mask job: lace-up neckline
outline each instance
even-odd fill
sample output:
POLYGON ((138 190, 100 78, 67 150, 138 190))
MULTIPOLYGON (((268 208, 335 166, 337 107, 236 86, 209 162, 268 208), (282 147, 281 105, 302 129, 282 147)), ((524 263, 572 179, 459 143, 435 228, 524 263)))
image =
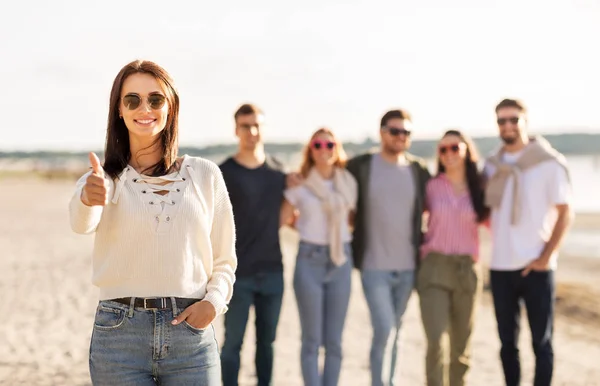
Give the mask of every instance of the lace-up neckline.
POLYGON ((179 192, 181 188, 177 188, 174 183, 186 181, 181 177, 179 171, 177 171, 168 175, 156 177, 139 174, 139 178, 134 178, 133 182, 137 184, 143 184, 142 194, 151 194, 154 199, 153 203, 158 203, 162 205, 174 205, 175 203, 171 196, 171 192, 179 192), (161 194, 158 192, 166 192, 165 194, 161 194))
POLYGON ((197 181, 195 181, 192 167, 187 163, 188 159, 185 155, 182 160, 180 169, 167 175, 155 177, 144 175, 139 173, 131 166, 127 166, 119 176, 112 201, 113 204, 117 204, 120 196, 126 184, 131 189, 139 193, 137 196, 144 202, 148 212, 152 215, 152 222, 155 224, 157 233, 167 232, 170 228, 177 215, 179 204, 188 185, 192 185, 197 194, 200 196, 199 187, 197 181), (164 195, 157 192, 166 192, 164 195))
POLYGON ((235 252, 235 225, 228 192, 218 165, 204 158, 185 156, 177 174, 170 173, 157 179, 141 175, 129 166, 124 167, 116 178, 109 178, 109 203, 103 206, 86 206, 80 198, 90 172, 84 174, 78 181, 69 205, 71 227, 77 234, 94 234, 92 283, 99 288, 99 296, 102 300, 127 297, 178 297, 202 299, 212 303, 218 315, 225 312, 233 290, 237 260, 235 252))

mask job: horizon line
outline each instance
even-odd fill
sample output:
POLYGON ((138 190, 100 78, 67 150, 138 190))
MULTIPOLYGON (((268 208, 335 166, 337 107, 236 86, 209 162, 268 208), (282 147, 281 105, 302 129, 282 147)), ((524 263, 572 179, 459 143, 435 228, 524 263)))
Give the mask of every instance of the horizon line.
MULTIPOLYGON (((74 149, 69 150, 65 149, 40 148, 13 150, 4 149, 0 147, 0 153, 69 153, 73 154, 78 153, 86 153, 91 151, 98 152, 103 152, 104 148, 94 150, 74 149)), ((200 145, 180 144, 176 147, 181 148, 208 149, 223 146, 232 146, 237 144, 236 140, 200 145)), ((546 137, 586 135, 587 136, 600 136, 600 132, 589 132, 577 131, 579 132, 563 133, 550 132, 546 133, 538 133, 537 135, 546 137)), ((304 141, 264 141, 264 146, 281 145, 301 145, 304 141)), ((368 137, 360 141, 352 140, 342 141, 343 145, 353 144, 358 145, 369 143, 379 143, 379 140, 368 137)), ((471 136, 471 140, 477 140, 500 139, 495 135, 479 135, 475 136, 471 136)), ((427 142, 437 140, 433 138, 420 138, 418 139, 412 139, 411 143, 427 142)))

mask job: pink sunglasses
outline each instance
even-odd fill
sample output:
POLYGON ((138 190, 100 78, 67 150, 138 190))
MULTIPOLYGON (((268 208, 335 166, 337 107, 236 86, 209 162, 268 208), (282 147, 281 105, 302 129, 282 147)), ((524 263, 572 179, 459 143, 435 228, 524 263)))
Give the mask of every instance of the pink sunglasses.
POLYGON ((332 150, 335 146, 335 142, 322 140, 313 140, 310 146, 317 150, 321 149, 325 149, 332 150))

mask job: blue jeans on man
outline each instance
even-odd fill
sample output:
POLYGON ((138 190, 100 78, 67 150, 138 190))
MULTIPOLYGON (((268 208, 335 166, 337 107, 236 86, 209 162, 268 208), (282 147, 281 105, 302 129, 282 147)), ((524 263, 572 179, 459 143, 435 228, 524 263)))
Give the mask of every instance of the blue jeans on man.
POLYGON ((370 313, 373 332, 372 346, 370 352, 370 363, 372 386, 395 386, 394 378, 396 371, 396 366, 402 321, 409 300, 414 287, 415 270, 396 271, 376 270, 363 270, 361 278, 364 292, 370 313))
POLYGON ((233 295, 224 318, 225 336, 224 342, 221 352, 222 377, 224 386, 237 386, 240 366, 240 354, 246 329, 250 307, 254 305, 256 321, 256 345, 255 364, 258 381, 258 386, 268 386, 272 384, 273 357, 273 344, 275 340, 277 327, 281 309, 284 286, 283 279, 283 272, 266 272, 247 277, 238 277, 234 285, 233 295))

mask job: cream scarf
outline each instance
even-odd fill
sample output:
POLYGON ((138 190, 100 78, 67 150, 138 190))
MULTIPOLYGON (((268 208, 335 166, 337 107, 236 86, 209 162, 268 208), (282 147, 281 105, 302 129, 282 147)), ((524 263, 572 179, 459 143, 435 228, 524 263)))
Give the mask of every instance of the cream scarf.
POLYGON ((488 181, 485 194, 486 205, 492 208, 498 208, 501 203, 509 176, 513 176, 513 199, 511 213, 511 225, 518 223, 520 215, 520 188, 519 183, 522 172, 527 169, 549 160, 555 160, 564 167, 568 174, 565 157, 552 147, 548 141, 539 136, 532 139, 514 165, 509 164, 502 162, 503 149, 496 154, 488 158, 488 162, 496 168, 495 172, 488 181))
POLYGON ((348 215, 350 211, 355 209, 357 198, 357 183, 353 176, 346 170, 342 168, 334 168, 333 180, 334 190, 329 189, 324 180, 319 174, 315 168, 312 168, 304 182, 304 186, 307 188, 321 200, 325 212, 327 216, 330 244, 330 253, 332 261, 336 266, 340 266, 346 262, 347 258, 344 252, 344 247, 342 239, 342 224, 347 223, 348 215))

